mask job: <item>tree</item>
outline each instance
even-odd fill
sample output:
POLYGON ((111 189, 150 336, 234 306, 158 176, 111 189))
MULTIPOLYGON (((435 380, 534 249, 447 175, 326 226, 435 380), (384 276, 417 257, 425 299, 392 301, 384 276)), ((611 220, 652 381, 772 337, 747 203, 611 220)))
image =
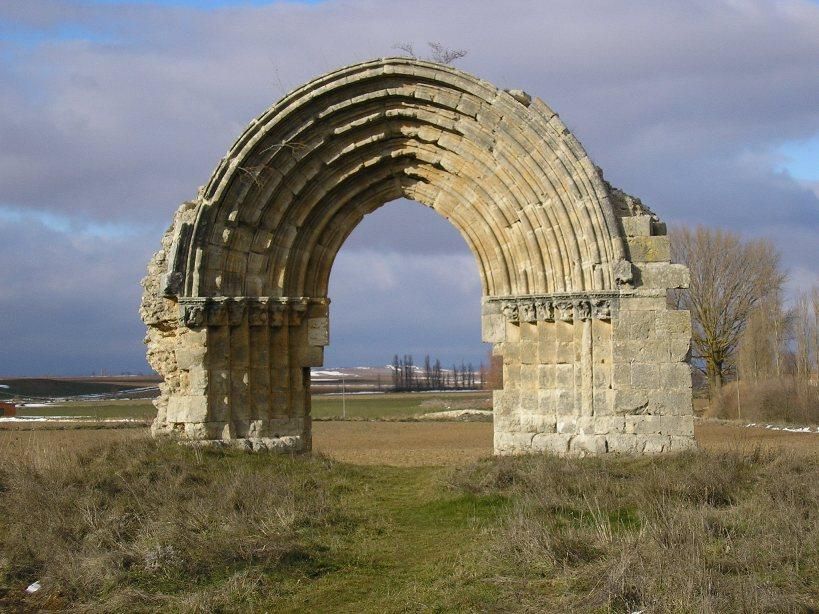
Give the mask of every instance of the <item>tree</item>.
POLYGON ((712 397, 719 393, 727 374, 733 370, 733 360, 743 332, 754 310, 760 302, 781 291, 785 277, 780 267, 780 256, 770 241, 762 239, 743 241, 737 234, 726 231, 699 227, 694 230, 685 227, 671 233, 672 259, 688 266, 691 273, 689 290, 675 292, 674 300, 679 308, 691 310, 694 348, 697 356, 703 363, 712 397))
MULTIPOLYGON (((456 60, 466 56, 468 51, 461 49, 450 49, 437 42, 427 42, 431 52, 426 59, 441 64, 450 64, 456 60)), ((413 58, 417 58, 413 42, 403 42, 393 45, 393 48, 402 51, 408 56, 413 58)))
POLYGON ((784 308, 782 292, 774 288, 767 297, 761 300, 751 314, 739 342, 736 361, 739 375, 746 380, 759 380, 782 376, 788 353, 788 342, 793 321, 793 315, 784 308))

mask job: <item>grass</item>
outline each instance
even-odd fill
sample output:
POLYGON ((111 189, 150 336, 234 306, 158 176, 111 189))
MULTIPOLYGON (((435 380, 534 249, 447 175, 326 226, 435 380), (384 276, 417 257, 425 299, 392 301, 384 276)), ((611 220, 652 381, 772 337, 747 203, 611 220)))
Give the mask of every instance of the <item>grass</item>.
MULTIPOLYGON (((491 391, 456 393, 449 392, 437 393, 395 393, 356 395, 345 395, 346 415, 348 419, 407 419, 423 413, 454 409, 491 409, 491 391)), ((152 420, 157 413, 149 398, 128 400, 75 401, 41 407, 22 407, 18 409, 18 416, 65 416, 98 419, 130 418, 140 420, 152 420)), ((312 396, 311 413, 314 419, 341 418, 343 411, 341 394, 312 396)))
POLYGON ((64 416, 98 420, 127 418, 139 420, 152 420, 156 414, 156 409, 149 398, 128 400, 75 401, 39 407, 20 407, 17 412, 18 416, 64 416))
MULTIPOLYGON (((491 409, 491 391, 472 392, 398 393, 346 395, 346 417, 354 419, 400 419, 411 418, 420 414, 451 409, 491 409)), ((319 419, 342 417, 342 396, 338 394, 313 396, 311 411, 313 418, 319 419)))
POLYGON ((359 466, 340 464, 318 456, 294 457, 195 449, 129 435, 127 439, 81 448, 0 448, 0 609, 74 609, 84 611, 293 611, 382 612, 470 611, 713 612, 810 611, 819 601, 819 457, 795 458, 776 452, 695 453, 658 458, 555 459, 547 456, 492 459, 463 468, 359 466), (23 588, 38 579, 44 588, 30 596, 23 588))

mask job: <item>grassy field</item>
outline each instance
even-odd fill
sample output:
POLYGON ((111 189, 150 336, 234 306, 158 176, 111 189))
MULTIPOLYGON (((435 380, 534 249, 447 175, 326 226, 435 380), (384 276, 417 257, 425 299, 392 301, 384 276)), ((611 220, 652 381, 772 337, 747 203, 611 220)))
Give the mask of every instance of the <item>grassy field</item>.
POLYGON ((18 416, 30 416, 34 417, 51 416, 62 416, 96 420, 117 419, 128 418, 138 420, 152 420, 156 414, 156 410, 150 399, 135 399, 129 400, 74 401, 57 404, 50 404, 44 407, 22 407, 18 409, 18 416))
POLYGON ((819 601, 819 457, 767 452, 708 451, 667 458, 565 460, 543 457, 486 460, 459 467, 391 467, 342 464, 319 455, 298 457, 192 449, 150 440, 142 432, 107 431, 103 442, 92 432, 80 446, 38 446, 32 434, 27 445, 0 444, 0 609, 78 609, 84 611, 249 611, 418 612, 439 611, 744 612, 810 611, 819 601), (37 579, 44 588, 29 596, 23 589, 37 579))
POLYGON ((320 419, 341 417, 346 404, 346 418, 361 419, 395 419, 410 418, 421 414, 439 411, 459 409, 491 409, 491 391, 454 393, 450 392, 363 394, 346 395, 343 401, 341 395, 322 395, 312 397, 312 417, 320 419))
MULTIPOLYGON (((487 407, 488 393, 348 395, 346 421, 318 421, 314 426, 314 446, 323 453, 299 457, 194 449, 150 439, 146 429, 0 430, 0 610, 158 611, 510 612, 812 612, 819 606, 819 435, 743 428, 716 422, 700 422, 695 431, 703 451, 659 458, 558 459, 546 456, 491 459, 491 423, 396 422, 423 412, 487 407), (24 589, 36 580, 43 588, 30 595, 24 589)), ((150 418, 154 408, 145 401, 105 401, 32 409, 53 415, 150 418)), ((318 396, 312 410, 319 418, 341 415, 340 396, 318 396)))
MULTIPOLYGON (((321 395, 312 397, 312 416, 317 419, 341 418, 346 404, 346 418, 351 419, 407 419, 420 414, 451 409, 491 409, 491 392, 442 393, 349 394, 342 400, 342 395, 321 395)), ((71 416, 96 419, 131 418, 139 420, 151 420, 157 412, 149 399, 127 400, 75 401, 39 407, 22 407, 17 411, 19 416, 71 416)))

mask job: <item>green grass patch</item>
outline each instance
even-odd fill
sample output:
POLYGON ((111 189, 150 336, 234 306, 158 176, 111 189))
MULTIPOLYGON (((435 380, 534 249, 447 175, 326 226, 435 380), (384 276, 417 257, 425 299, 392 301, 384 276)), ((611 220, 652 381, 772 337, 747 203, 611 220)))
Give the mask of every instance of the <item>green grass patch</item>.
POLYGON ((317 419, 340 418, 345 414, 344 408, 346 404, 346 418, 351 419, 406 419, 425 413, 455 409, 491 409, 491 391, 479 391, 481 392, 446 393, 396 393, 374 394, 347 394, 343 400, 340 394, 313 396, 311 412, 312 416, 317 419))
POLYGON ((156 415, 156 410, 150 399, 135 399, 131 400, 76 401, 50 405, 43 407, 20 407, 17 412, 18 416, 40 417, 57 416, 75 417, 85 419, 103 420, 108 419, 123 419, 152 420, 156 415))

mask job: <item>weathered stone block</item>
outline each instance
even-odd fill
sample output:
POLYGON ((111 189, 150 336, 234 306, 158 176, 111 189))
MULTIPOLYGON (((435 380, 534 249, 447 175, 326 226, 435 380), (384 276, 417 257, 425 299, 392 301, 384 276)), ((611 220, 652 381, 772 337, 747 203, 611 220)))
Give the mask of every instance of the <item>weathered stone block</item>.
POLYGON ((569 449, 571 454, 580 456, 595 455, 600 455, 606 452, 606 437, 598 435, 576 435, 570 439, 569 449))
POLYGON ((556 391, 551 389, 546 389, 540 388, 537 393, 538 399, 538 412, 544 415, 549 415, 554 416, 556 409, 556 391))
POLYGON ((482 341, 489 343, 500 343, 506 340, 506 318, 501 314, 491 314, 487 315, 483 315, 481 319, 482 329, 482 341))
POLYGON ((671 362, 687 362, 691 356, 691 340, 690 336, 670 335, 667 338, 669 351, 668 356, 668 360, 671 362))
POLYGON ((203 422, 207 421, 208 415, 208 406, 207 397, 202 395, 195 396, 173 396, 168 400, 167 411, 167 418, 169 422, 179 423, 186 422, 203 422))
POLYGON ((647 390, 656 388, 658 384, 660 372, 658 364, 652 362, 650 363, 636 362, 631 364, 631 388, 647 390))
POLYGON ((691 335, 691 323, 690 312, 686 310, 678 310, 664 309, 657 312, 657 326, 658 334, 679 336, 690 339, 691 335))
POLYGON ((639 215, 637 216, 629 216, 621 218, 621 220, 625 232, 628 237, 645 236, 650 236, 652 233, 652 218, 648 215, 639 215))
POLYGON ((606 438, 608 452, 620 454, 637 454, 641 453, 645 442, 635 434, 608 434, 606 438))
POLYGON ((556 389, 555 404, 555 412, 557 416, 572 416, 577 415, 574 402, 575 398, 574 392, 570 389, 556 389))
POLYGON ((560 389, 571 390, 574 385, 574 364, 570 363, 568 364, 558 364, 553 366, 555 377, 555 386, 560 389))
POLYGON ((628 244, 631 261, 636 263, 647 262, 668 262, 670 259, 670 243, 668 237, 664 236, 637 236, 628 238, 628 244))
POLYGON ((187 370, 200 365, 203 364, 206 354, 206 347, 187 344, 175 350, 176 361, 179 369, 187 370))
POLYGON ((629 296, 620 300, 620 314, 626 311, 644 311, 648 310, 655 311, 665 311, 667 308, 667 301, 665 297, 653 297, 629 296))
POLYGON ((652 288, 671 289, 688 288, 690 281, 690 274, 688 269, 685 265, 662 262, 658 263, 654 262, 643 263, 636 267, 637 272, 636 279, 641 286, 652 288))
POLYGON ((568 451, 570 436, 566 435, 552 433, 536 434, 531 441, 531 452, 542 452, 559 455, 565 455, 568 451))
POLYGON ((646 434, 644 435, 656 434, 693 437, 693 419, 679 416, 648 415, 634 416, 627 415, 625 418, 625 433, 646 434))
POLYGON ((661 390, 648 391, 648 413, 676 416, 693 416, 692 401, 690 389, 680 390, 661 390))
POLYGON ((537 381, 538 388, 542 390, 554 388, 556 384, 556 365, 550 364, 540 364, 538 370, 538 383, 537 381))
MULTIPOLYGON (((325 346, 329 344, 329 320, 325 317, 320 317, 316 318, 308 318, 308 344, 312 346, 325 346)), ((315 366, 322 366, 320 364, 315 366)))
POLYGON ((659 388, 666 390, 685 389, 690 389, 692 385, 691 373, 689 365, 685 363, 679 362, 678 363, 662 364, 659 365, 659 388))
POLYGON ((539 362, 537 341, 521 341, 519 344, 519 360, 521 365, 533 365, 539 362))
POLYGON ((627 388, 625 389, 616 389, 614 392, 614 411, 618 414, 629 414, 633 415, 646 413, 649 403, 649 392, 646 390, 639 390, 627 388))

